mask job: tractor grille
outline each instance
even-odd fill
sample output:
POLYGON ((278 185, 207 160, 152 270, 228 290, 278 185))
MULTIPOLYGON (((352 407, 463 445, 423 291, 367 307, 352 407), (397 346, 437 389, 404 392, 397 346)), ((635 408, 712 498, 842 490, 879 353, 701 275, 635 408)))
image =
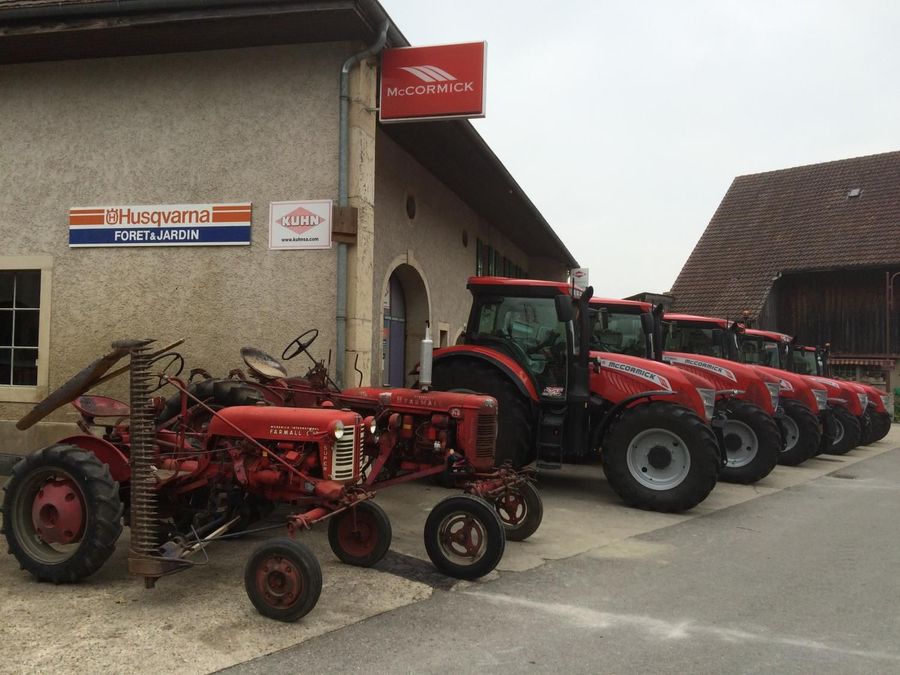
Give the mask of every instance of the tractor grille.
POLYGON ((480 414, 478 417, 477 427, 476 450, 476 457, 487 458, 494 458, 495 446, 497 434, 497 416, 494 414, 480 414))
POLYGON ((358 423, 352 427, 345 427, 345 432, 343 437, 335 442, 332 465, 332 479, 338 481, 346 481, 354 479, 357 462, 357 449, 358 423))

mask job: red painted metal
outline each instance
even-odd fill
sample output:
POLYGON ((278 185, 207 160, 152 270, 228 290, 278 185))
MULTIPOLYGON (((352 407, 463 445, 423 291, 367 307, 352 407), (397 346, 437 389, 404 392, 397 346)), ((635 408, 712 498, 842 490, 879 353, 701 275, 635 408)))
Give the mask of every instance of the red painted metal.
POLYGON ((55 544, 69 544, 79 541, 83 532, 85 523, 85 512, 83 498, 77 485, 70 478, 55 478, 47 481, 37 493, 32 504, 32 519, 35 530, 45 542, 55 544))
POLYGON ((268 605, 274 608, 287 608, 292 606, 303 593, 303 585, 302 576, 290 559, 273 553, 259 562, 255 576, 257 589, 268 605))
POLYGON ((94 455, 109 467, 110 473, 114 480, 121 482, 130 480, 131 474, 128 457, 122 450, 111 442, 95 436, 86 434, 80 434, 61 439, 58 443, 76 446, 94 455))
POLYGON ((525 369, 511 357, 494 349, 472 345, 457 345, 434 350, 434 363, 437 364, 441 359, 458 355, 470 355, 498 365, 516 379, 524 388, 533 401, 539 400, 538 393, 531 378, 525 369))

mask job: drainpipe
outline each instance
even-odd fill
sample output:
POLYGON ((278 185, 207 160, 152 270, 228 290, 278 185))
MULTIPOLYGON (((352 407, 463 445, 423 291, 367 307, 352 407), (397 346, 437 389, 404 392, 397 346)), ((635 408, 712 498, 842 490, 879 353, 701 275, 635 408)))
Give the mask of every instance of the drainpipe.
MULTIPOLYGON (((374 43, 366 49, 351 56, 344 63, 341 70, 340 91, 339 136, 339 196, 338 203, 341 208, 349 206, 348 184, 349 180, 349 74, 353 67, 360 62, 380 52, 385 45, 390 25, 389 21, 385 20, 374 43)), ((344 386, 348 281, 348 244, 339 242, 337 254, 336 341, 336 352, 335 375, 339 386, 344 386)))

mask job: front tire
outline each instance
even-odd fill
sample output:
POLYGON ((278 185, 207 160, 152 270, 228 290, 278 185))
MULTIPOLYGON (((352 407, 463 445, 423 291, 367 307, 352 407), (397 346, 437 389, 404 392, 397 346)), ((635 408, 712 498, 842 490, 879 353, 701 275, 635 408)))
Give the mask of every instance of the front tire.
POLYGON ((429 557, 438 570, 451 577, 472 580, 482 577, 492 571, 500 561, 504 553, 506 539, 503 526, 493 507, 483 499, 470 495, 459 495, 445 498, 433 508, 426 521, 424 532, 425 547, 429 557))
POLYGON ((506 490, 494 500, 494 507, 504 527, 507 541, 523 541, 532 535, 539 527, 542 521, 543 513, 543 504, 539 493, 532 483, 525 481, 514 488, 506 490))
POLYGON ((726 461, 720 472, 719 478, 724 481, 745 484, 755 483, 769 474, 777 464, 782 444, 781 434, 774 419, 759 407, 746 401, 732 400, 725 407, 724 411, 727 418, 723 434, 726 461))
POLYGON ((886 413, 875 413, 873 420, 873 442, 877 442, 883 439, 890 431, 893 420, 890 414, 885 412, 886 413))
POLYGON ((715 436, 709 426, 692 411, 684 407, 663 402, 654 402, 636 406, 625 411, 605 436, 601 457, 606 477, 612 488, 626 504, 642 509, 664 512, 680 512, 690 509, 704 500, 716 484, 720 463, 718 447, 715 436))
POLYGON ((845 454, 860 444, 861 431, 861 427, 859 419, 842 406, 837 406, 833 408, 833 414, 837 430, 836 435, 832 444, 825 452, 833 455, 841 455, 845 454))
POLYGON ((785 415, 780 421, 784 442, 784 446, 778 458, 778 464, 796 467, 812 457, 817 453, 822 435, 822 428, 818 419, 809 408, 797 401, 788 399, 782 402, 785 415))
POLYGON ((433 372, 433 387, 440 391, 467 390, 492 396, 497 400, 499 411, 494 461, 496 467, 508 462, 515 468, 520 468, 534 461, 535 455, 532 411, 530 401, 523 396, 513 382, 498 370, 485 364, 470 360, 452 360, 435 364, 433 372))
POLYGON ((244 578, 246 593, 257 611, 264 616, 283 622, 293 622, 308 614, 317 604, 322 588, 321 568, 314 554, 305 546, 289 538, 283 537, 267 541, 256 549, 246 565, 244 578))
POLYGON ((16 464, 5 487, 3 529, 9 549, 21 566, 39 580, 55 583, 71 583, 87 577, 99 570, 113 552, 121 532, 123 507, 120 501, 118 483, 112 479, 108 467, 94 455, 74 446, 60 444, 51 446, 26 457, 16 464))
POLYGON ((370 501, 363 501, 329 519, 328 532, 329 543, 336 557, 346 564, 362 567, 370 567, 378 563, 385 555, 389 549, 392 537, 391 523, 384 509, 370 501))

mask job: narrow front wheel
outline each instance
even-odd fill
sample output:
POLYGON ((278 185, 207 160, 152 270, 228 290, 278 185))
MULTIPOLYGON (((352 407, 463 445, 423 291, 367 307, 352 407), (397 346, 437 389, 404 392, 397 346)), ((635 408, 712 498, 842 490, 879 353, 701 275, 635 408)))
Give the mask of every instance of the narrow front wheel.
POLYGON ((459 495, 446 498, 435 506, 427 518, 424 530, 425 547, 429 557, 438 570, 449 576, 462 579, 477 579, 491 572, 504 555, 506 536, 500 519, 492 506, 481 498, 469 495, 459 495))
POLYGON ((247 595, 259 613, 266 617, 285 622, 294 622, 309 613, 317 604, 322 588, 321 566, 315 556, 306 546, 288 538, 276 538, 264 543, 256 549, 246 565, 244 578, 247 595))
POLYGON ((525 481, 515 487, 506 490, 494 500, 494 507, 505 529, 506 538, 511 541, 523 541, 532 535, 539 527, 542 521, 543 513, 543 506, 541 497, 534 485, 529 482, 525 481))
POLYGON ((391 523, 385 511, 378 505, 370 501, 363 501, 352 508, 335 515, 329 520, 328 535, 329 543, 336 557, 346 564, 362 567, 371 567, 381 560, 389 549, 392 537, 391 523))

